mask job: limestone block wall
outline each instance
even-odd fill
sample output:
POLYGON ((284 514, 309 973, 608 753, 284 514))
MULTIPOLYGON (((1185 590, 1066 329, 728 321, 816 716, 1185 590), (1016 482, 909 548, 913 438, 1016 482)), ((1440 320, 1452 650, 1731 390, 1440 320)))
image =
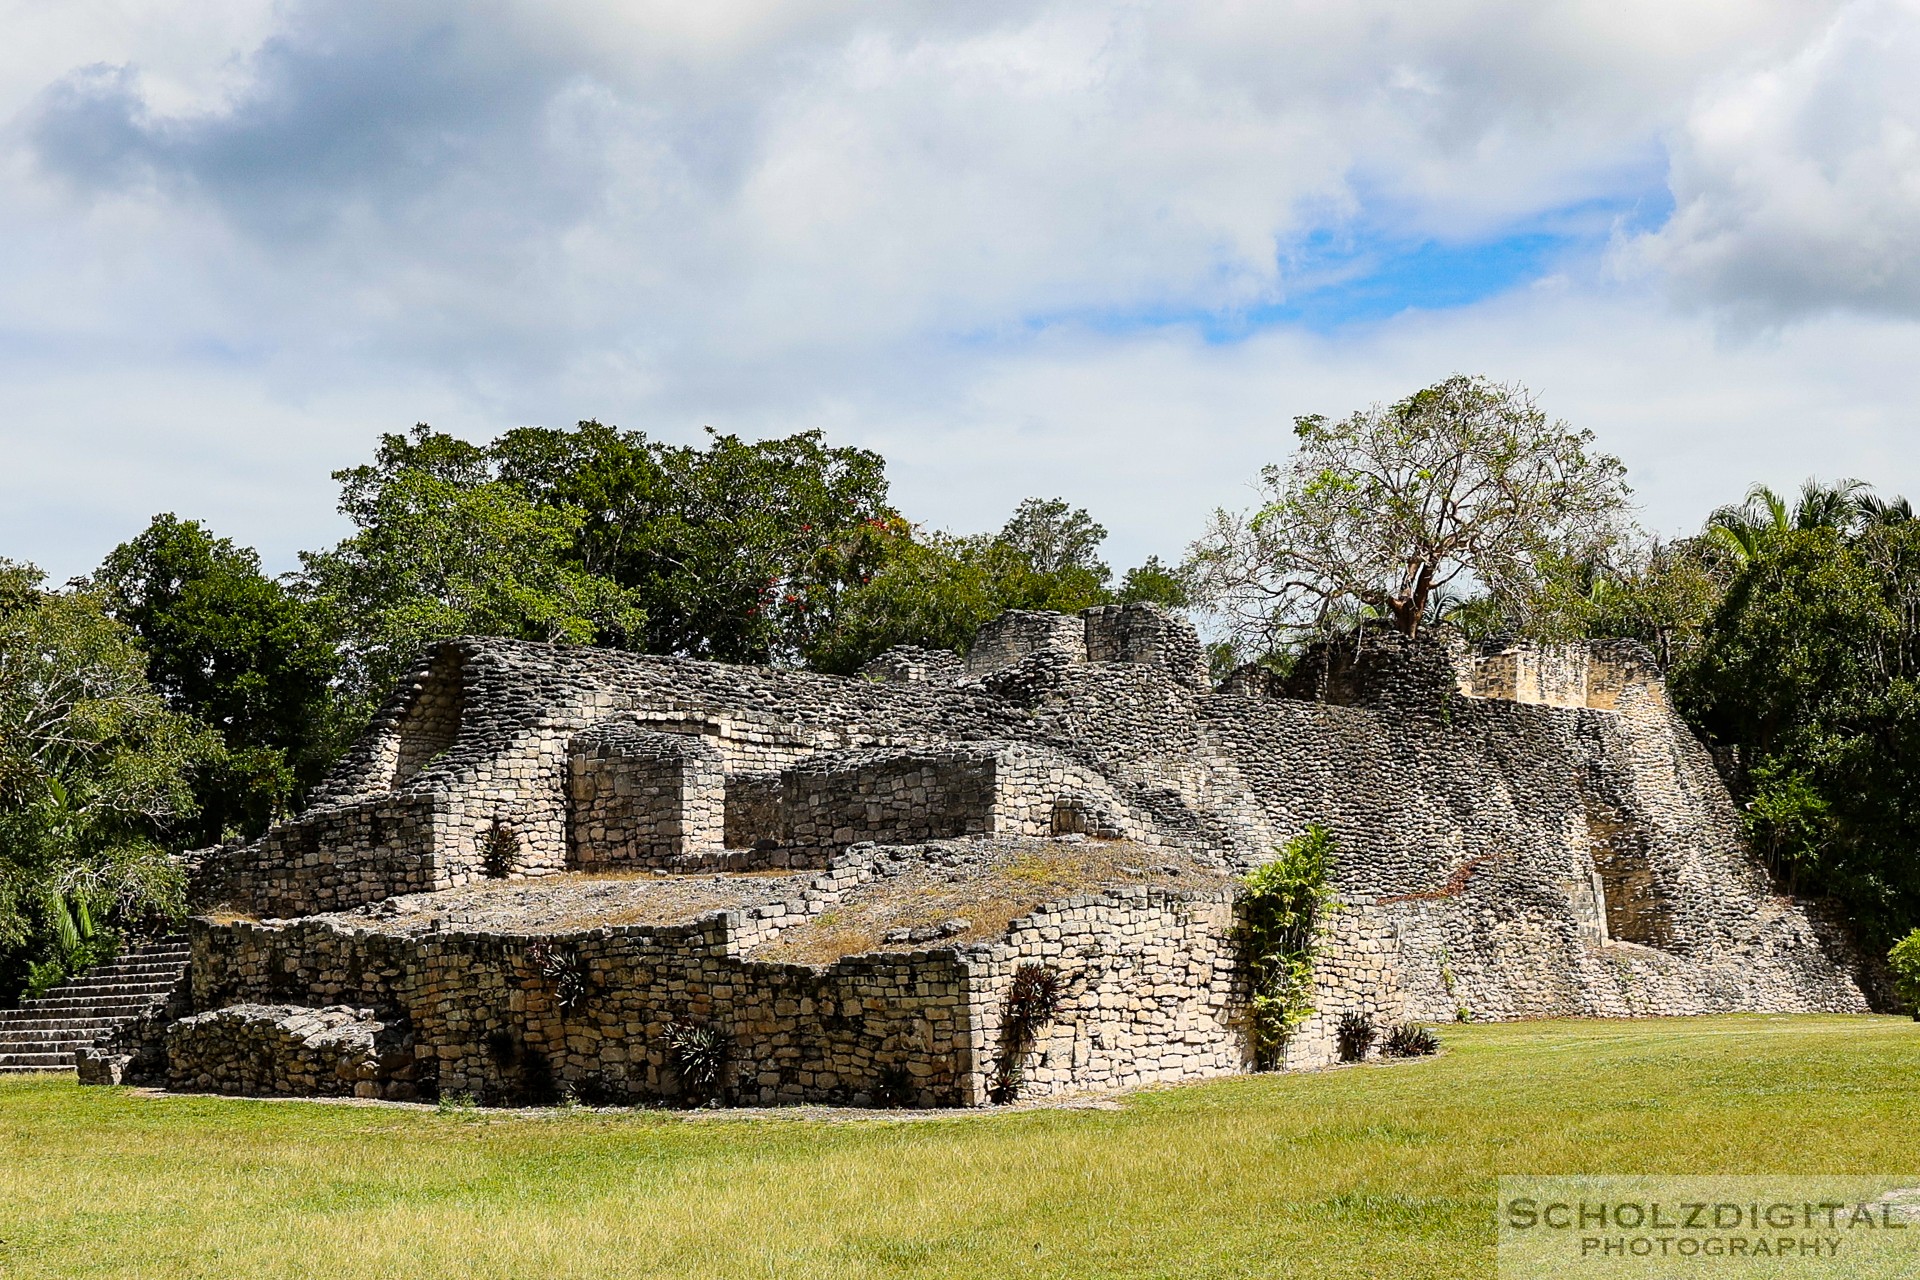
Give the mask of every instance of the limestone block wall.
POLYGON ((1011 1066, 1019 1067, 1019 1097, 1033 1097, 1237 1073, 1250 1067, 1231 937, 1233 906, 1229 893, 1198 894, 1142 888, 1068 898, 1014 922, 1005 941, 973 953, 972 1050, 979 1071, 972 1090, 984 1098, 1011 1066), (1028 1045, 1011 1041, 1006 1020, 1008 995, 1019 968, 1043 964, 1058 976, 1061 994, 1060 1009, 1028 1045))
POLYGON ((966 674, 966 663, 957 653, 946 649, 928 649, 917 646, 902 645, 892 647, 867 663, 858 671, 861 677, 872 681, 903 684, 924 683, 950 684, 966 674))
POLYGON ((1508 644, 1482 649, 1465 658, 1466 678, 1471 696, 1561 707, 1587 707, 1587 684, 1590 653, 1585 645, 1544 646, 1508 644))
POLYGON ((1051 652, 1069 662, 1080 663, 1088 660, 1085 622, 1077 615, 1041 611, 1009 610, 988 621, 978 629, 965 661, 968 674, 979 675, 1009 667, 1036 653, 1051 652))
MULTIPOLYGON (((1062 744, 1061 753, 1093 775, 1133 814, 1135 830, 1151 831, 1156 841, 1217 853, 1232 861, 1257 861, 1267 857, 1278 837, 1233 754, 1220 749, 1203 721, 1195 695, 1163 667, 1141 663, 1116 663, 1071 667, 1051 672, 1046 682, 1019 695, 1029 699, 1036 724, 1035 737, 1062 744)), ((1019 679, 1021 667, 1000 675, 1019 679)))
POLYGON ((1567 708, 1613 709, 1629 689, 1661 685, 1661 676, 1650 658, 1630 642, 1612 641, 1559 645, 1540 645, 1508 639, 1488 642, 1472 649, 1460 648, 1454 653, 1462 691, 1472 696, 1567 708))
POLYGON ((858 842, 901 844, 974 835, 1033 836, 1078 832, 1157 843, 1158 833, 1139 821, 1099 773, 1052 751, 1006 742, 978 742, 919 749, 882 748, 823 754, 781 773, 778 798, 769 814, 763 790, 742 789, 737 823, 731 818, 727 844, 738 847, 753 843, 751 823, 778 831, 772 841, 789 854, 787 865, 823 865, 836 852, 858 842))
POLYGON ((456 829, 452 807, 444 797, 426 794, 380 797, 318 811, 299 823, 279 825, 254 845, 219 849, 198 871, 199 901, 225 903, 239 910, 272 915, 293 915, 354 905, 399 893, 431 891, 454 884, 444 853, 456 829))
MULTIPOLYGON (((674 1023, 716 1027, 729 1044, 723 1094, 738 1103, 902 1101, 934 1106, 971 1104, 967 984, 963 963, 953 951, 855 956, 824 968, 759 963, 738 958, 740 919, 722 913, 687 926, 623 926, 549 937, 467 932, 411 938, 347 932, 316 920, 282 926, 197 924, 194 936, 196 1002, 214 1009, 271 1002, 310 1008, 343 1003, 368 1008, 411 1035, 416 1088, 465 1092, 489 1102, 552 1101, 564 1090, 611 1102, 684 1097, 666 1030, 674 1023), (578 999, 568 1004, 566 971, 578 976, 578 999)), ((206 1049, 210 1074, 226 1059, 223 1039, 206 1049)), ((196 1052, 182 1048, 181 1073, 200 1068, 196 1052)))
POLYGON ((783 772, 780 806, 781 844, 791 849, 809 851, 822 860, 834 850, 862 840, 907 843, 993 832, 997 769, 1003 748, 993 744, 917 751, 869 750, 822 756, 783 772))
POLYGON ((1339 906, 1327 915, 1316 940, 1313 985, 1310 1001, 1314 1011, 1288 1041, 1281 1064, 1287 1069, 1314 1068, 1338 1062, 1337 1030, 1343 1016, 1355 1012, 1369 1019, 1382 1040, 1388 1029, 1409 1020, 1441 1021, 1430 1014, 1412 1018, 1401 981, 1399 934, 1392 921, 1371 908, 1339 906))
POLYGON ((630 867, 663 867, 717 857, 724 845, 725 774, 723 752, 701 736, 654 732, 633 721, 613 721, 591 729, 572 740, 569 764, 569 823, 572 865, 585 870, 630 867))
MULTIPOLYGON (((1761 1009, 1842 1011, 1866 1007, 1856 955, 1817 926, 1806 905, 1776 897, 1740 842, 1735 810, 1703 749, 1667 705, 1660 685, 1624 684, 1611 711, 1531 705, 1414 691, 1408 705, 1349 706, 1216 695, 1203 701, 1208 734, 1236 761, 1276 830, 1295 833, 1311 821, 1327 824, 1341 845, 1338 888, 1348 902, 1379 907, 1399 932, 1399 965, 1412 1016, 1439 1020, 1464 1007, 1478 1017, 1532 1017, 1761 1009)), ((1375 700, 1397 686, 1383 678, 1370 686, 1375 700)))
MULTIPOLYGON (((226 1092, 343 1093, 392 1097, 463 1091, 488 1102, 551 1101, 567 1090, 600 1101, 684 1098, 667 1032, 674 1024, 717 1028, 729 1044, 724 1096, 735 1103, 816 1102, 983 1106, 1016 1066, 1023 1098, 1231 1074, 1250 1068, 1231 892, 1137 887, 1066 898, 1015 921, 1002 941, 965 948, 864 954, 819 967, 743 960, 741 948, 779 925, 723 912, 688 925, 611 927, 547 937, 471 932, 407 937, 344 929, 328 921, 194 923, 193 1014, 167 1033, 171 1078, 177 1086, 226 1092), (1022 965, 1043 965, 1059 977, 1060 1008, 1029 1042, 1008 1040, 1007 993, 1022 965)), ((1319 1066, 1333 1059, 1333 1029, 1341 1012, 1364 1010, 1384 1029, 1403 1016, 1392 927, 1363 909, 1333 916, 1317 954, 1316 1013, 1290 1047, 1287 1066, 1319 1066)))
POLYGON ((727 849, 752 849, 758 846, 778 846, 782 835, 781 800, 784 784, 780 773, 733 773, 726 776, 724 787, 724 844, 727 849))
POLYGON ((1161 667, 1178 683, 1199 693, 1212 690, 1205 653, 1193 628, 1152 605, 1133 604, 1095 607, 1082 612, 1087 660, 1094 663, 1132 663, 1161 667))
POLYGON ((166 1031, 167 1083, 176 1090, 214 1092, 231 1095, 338 1096, 408 1100, 415 1098, 412 1046, 403 1032, 375 1019, 371 1010, 339 1006, 315 1009, 288 1005, 245 1004, 189 1016, 172 1024, 166 1031))

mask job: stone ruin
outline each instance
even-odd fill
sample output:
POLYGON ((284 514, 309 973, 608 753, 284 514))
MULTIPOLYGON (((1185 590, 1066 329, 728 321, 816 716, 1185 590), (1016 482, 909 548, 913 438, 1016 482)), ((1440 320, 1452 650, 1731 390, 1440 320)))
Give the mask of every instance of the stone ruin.
POLYGON ((1285 1048, 1290 1068, 1332 1061, 1340 1017, 1435 1021, 1758 1011, 1867 1011, 1867 980, 1844 935, 1811 904, 1781 895, 1742 845, 1735 808, 1707 752, 1675 714, 1655 665, 1631 644, 1470 646, 1367 632, 1311 648, 1287 677, 1247 667, 1214 689, 1192 627, 1152 605, 1009 613, 983 626, 968 654, 894 649, 851 678, 496 639, 448 640, 427 654, 301 813, 253 844, 210 851, 196 865, 189 982, 169 1008, 82 1056, 82 1077, 224 1092, 542 1101, 956 1105, 1244 1072, 1252 1066, 1234 932, 1237 876, 1314 822, 1338 840, 1337 898, 1318 943, 1313 1015, 1285 1048), (1009 988, 1038 965, 1059 992, 1044 1026, 1009 1016, 1009 988))

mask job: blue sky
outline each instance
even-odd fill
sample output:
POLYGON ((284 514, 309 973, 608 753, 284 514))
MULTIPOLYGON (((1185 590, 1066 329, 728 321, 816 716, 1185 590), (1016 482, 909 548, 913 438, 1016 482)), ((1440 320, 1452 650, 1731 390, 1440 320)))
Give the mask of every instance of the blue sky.
POLYGON ((202 0, 198 3, 0 0, 0 408, 0 553, 76 574, 162 509, 202 518, 282 567, 341 533, 328 471, 364 460, 378 434, 424 420, 471 437, 592 416, 679 440, 713 426, 756 436, 814 427, 887 453, 901 506, 935 525, 988 529, 1029 493, 1086 504, 1112 531, 1113 561, 1177 555, 1215 505, 1240 505, 1259 466, 1284 454, 1294 414, 1344 412, 1465 370, 1520 382, 1627 461, 1650 527, 1684 529, 1749 483, 1848 473, 1920 493, 1911 409, 1920 301, 1920 104, 1907 89, 1920 62, 1920 0, 1396 4, 904 3, 869 12, 822 0, 714 0, 708 4, 202 0))

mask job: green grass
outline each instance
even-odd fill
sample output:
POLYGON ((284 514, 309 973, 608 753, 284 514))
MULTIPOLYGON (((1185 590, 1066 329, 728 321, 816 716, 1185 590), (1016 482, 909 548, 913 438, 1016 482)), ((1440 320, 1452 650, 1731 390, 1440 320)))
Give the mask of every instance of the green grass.
POLYGON ((0 1276, 13 1277, 961 1277, 1470 1276, 1492 1274, 1494 1177, 1503 1173, 1864 1173, 1912 1169, 1920 1126, 1920 1023, 1873 1017, 1735 1017, 1637 1022, 1561 1022, 1449 1028, 1443 1057, 1386 1067, 1246 1078, 1137 1094, 1122 1109, 972 1113, 915 1121, 697 1120, 650 1113, 532 1115, 137 1096, 46 1077, 0 1083, 0 1276))

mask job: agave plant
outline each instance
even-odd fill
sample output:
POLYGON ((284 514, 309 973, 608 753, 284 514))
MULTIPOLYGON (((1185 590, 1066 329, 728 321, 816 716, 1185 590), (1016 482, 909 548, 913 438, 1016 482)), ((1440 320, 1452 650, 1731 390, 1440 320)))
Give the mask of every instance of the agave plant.
POLYGON ((1438 1037, 1429 1027, 1413 1024, 1402 1024, 1391 1029, 1382 1044, 1382 1054, 1387 1057, 1400 1058, 1427 1056, 1437 1052, 1439 1045, 1438 1037))
POLYGON ((1365 1058, 1376 1038, 1376 1029, 1372 1019, 1368 1014, 1358 1011, 1350 1011, 1342 1015, 1337 1027, 1336 1035, 1339 1058, 1344 1062, 1358 1062, 1365 1058))
POLYGON ((712 1099, 718 1093, 725 1066, 729 1037, 716 1025, 677 1020, 667 1026, 664 1037, 672 1064, 689 1099, 703 1103, 712 1099))

